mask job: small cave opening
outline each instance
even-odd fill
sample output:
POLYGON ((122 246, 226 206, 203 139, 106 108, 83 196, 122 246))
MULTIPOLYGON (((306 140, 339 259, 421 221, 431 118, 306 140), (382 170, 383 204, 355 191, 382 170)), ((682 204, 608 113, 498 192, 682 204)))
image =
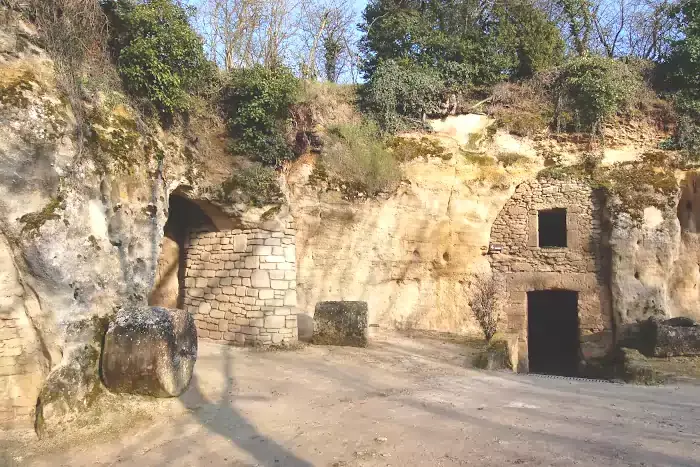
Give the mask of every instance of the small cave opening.
POLYGON ((192 229, 213 225, 212 220, 196 202, 174 192, 169 198, 168 217, 165 225, 163 238, 158 259, 155 282, 148 300, 149 305, 171 308, 183 308, 186 255, 186 249, 187 239, 192 229))
POLYGON ((580 344, 578 314, 578 293, 574 291, 562 290, 545 290, 539 291, 527 292, 528 312, 528 359, 530 372, 563 376, 577 376, 578 371, 580 344))

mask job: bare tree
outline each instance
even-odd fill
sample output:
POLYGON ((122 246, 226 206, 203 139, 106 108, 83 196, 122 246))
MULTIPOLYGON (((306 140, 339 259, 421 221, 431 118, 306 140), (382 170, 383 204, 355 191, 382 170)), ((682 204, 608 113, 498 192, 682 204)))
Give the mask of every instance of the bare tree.
POLYGON ((499 320, 499 316, 497 306, 497 285, 495 279, 491 276, 478 276, 472 284, 472 297, 470 302, 470 306, 486 338, 488 342, 496 334, 499 320))
POLYGON ((671 7, 671 2, 667 0, 616 0, 612 2, 602 2, 593 6, 592 16, 597 38, 603 53, 609 57, 632 56, 653 60, 662 55, 667 44, 667 39, 673 25, 669 11, 671 7))
POLYGON ((308 3, 304 6, 303 15, 304 20, 300 28, 302 48, 300 56, 302 76, 313 79, 323 75, 328 81, 335 82, 339 80, 341 75, 349 73, 354 81, 357 58, 354 36, 357 18, 352 6, 347 0, 327 0, 323 2, 308 3))

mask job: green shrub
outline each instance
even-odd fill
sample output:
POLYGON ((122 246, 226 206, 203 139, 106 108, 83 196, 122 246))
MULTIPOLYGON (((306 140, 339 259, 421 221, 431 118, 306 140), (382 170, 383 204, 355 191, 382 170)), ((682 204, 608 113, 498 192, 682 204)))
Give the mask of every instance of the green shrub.
POLYGON ((568 130, 585 131, 595 134, 601 134, 603 124, 612 116, 628 107, 632 98, 641 85, 641 77, 630 70, 624 63, 604 57, 588 55, 573 59, 563 66, 556 83, 557 113, 557 126, 568 130))
POLYGON ((229 74, 228 81, 223 92, 223 106, 230 135, 236 139, 231 149, 237 153, 246 155, 269 165, 275 165, 295 157, 285 138, 285 130, 290 118, 290 107, 296 100, 299 90, 299 81, 287 67, 266 68, 257 65, 253 67, 234 70, 229 74))
POLYGON ((383 129, 390 133, 421 126, 424 115, 435 113, 439 111, 444 87, 443 81, 438 72, 433 69, 413 64, 388 60, 380 63, 365 87, 363 95, 363 104, 375 117, 383 129))
POLYGON ((677 113, 678 113, 676 131, 673 140, 673 148, 680 149, 686 152, 686 156, 690 161, 697 162, 700 160, 700 99, 695 99, 686 93, 680 92, 675 97, 674 102, 677 113))
POLYGON ((266 167, 257 163, 255 163, 250 166, 234 173, 227 181, 222 184, 220 196, 222 200, 233 202, 241 202, 258 207, 270 204, 280 203, 285 199, 279 185, 276 171, 270 167, 266 167))
POLYGON ((388 150, 381 138, 376 124, 367 121, 359 124, 351 124, 339 125, 331 128, 324 142, 324 150, 322 154, 322 164, 330 180, 334 180, 345 185, 346 189, 359 193, 365 193, 371 196, 394 190, 400 179, 400 171, 397 163, 388 150))
POLYGON ((497 162, 490 156, 476 152, 470 151, 463 151, 463 155, 466 161, 471 164, 479 167, 483 167, 494 166, 497 162))
POLYGON ((553 113, 553 106, 549 97, 545 92, 545 85, 536 79, 515 83, 506 82, 497 84, 493 90, 488 112, 496 121, 497 126, 506 130, 512 134, 523 137, 528 137, 547 129, 551 121, 553 113))
POLYGON ((419 139, 415 138, 397 137, 392 140, 390 147, 395 159, 400 162, 406 162, 414 159, 418 157, 438 157, 444 160, 450 160, 452 155, 438 140, 425 137, 419 139))
POLYGON ((137 2, 126 0, 107 0, 102 3, 112 22, 112 47, 117 58, 119 72, 123 80, 125 89, 134 96, 147 99, 161 114, 168 115, 189 109, 189 95, 207 86, 214 77, 214 66, 206 60, 201 39, 188 23, 190 11, 169 0, 144 0, 137 2))
POLYGON ((516 165, 524 165, 528 163, 529 159, 527 156, 517 153, 506 152, 508 153, 500 153, 496 155, 496 159, 504 166, 502 167, 508 167, 516 165))

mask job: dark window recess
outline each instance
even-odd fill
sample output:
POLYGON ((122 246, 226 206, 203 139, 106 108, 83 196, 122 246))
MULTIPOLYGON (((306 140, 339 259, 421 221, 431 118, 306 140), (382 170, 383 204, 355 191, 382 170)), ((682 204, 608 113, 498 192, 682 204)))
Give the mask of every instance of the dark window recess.
POLYGON ((538 225, 539 247, 567 247, 566 209, 560 208, 548 210, 542 210, 538 212, 538 225))

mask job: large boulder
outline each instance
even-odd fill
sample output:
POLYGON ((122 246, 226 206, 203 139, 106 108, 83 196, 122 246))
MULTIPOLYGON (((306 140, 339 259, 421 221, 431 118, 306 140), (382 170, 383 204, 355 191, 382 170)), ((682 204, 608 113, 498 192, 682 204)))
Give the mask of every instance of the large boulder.
POLYGON ((142 307, 120 310, 106 333, 101 361, 103 382, 107 388, 114 392, 139 394, 160 397, 171 397, 180 395, 187 387, 191 378, 197 354, 197 337, 196 328, 192 316, 184 310, 155 307, 142 307))
POLYGON ((655 345, 653 351, 653 355, 657 357, 694 356, 700 355, 700 325, 696 324, 693 320, 680 318, 675 318, 658 323, 654 323, 655 345))
POLYGON ((316 344, 366 347, 368 342, 368 309, 367 302, 355 301, 329 301, 316 304, 314 318, 314 331, 312 342, 316 344))
POLYGON ((620 346, 636 349, 650 357, 662 357, 693 356, 700 355, 700 325, 690 318, 684 317, 678 317, 661 321, 653 318, 624 327, 621 333, 620 346))

